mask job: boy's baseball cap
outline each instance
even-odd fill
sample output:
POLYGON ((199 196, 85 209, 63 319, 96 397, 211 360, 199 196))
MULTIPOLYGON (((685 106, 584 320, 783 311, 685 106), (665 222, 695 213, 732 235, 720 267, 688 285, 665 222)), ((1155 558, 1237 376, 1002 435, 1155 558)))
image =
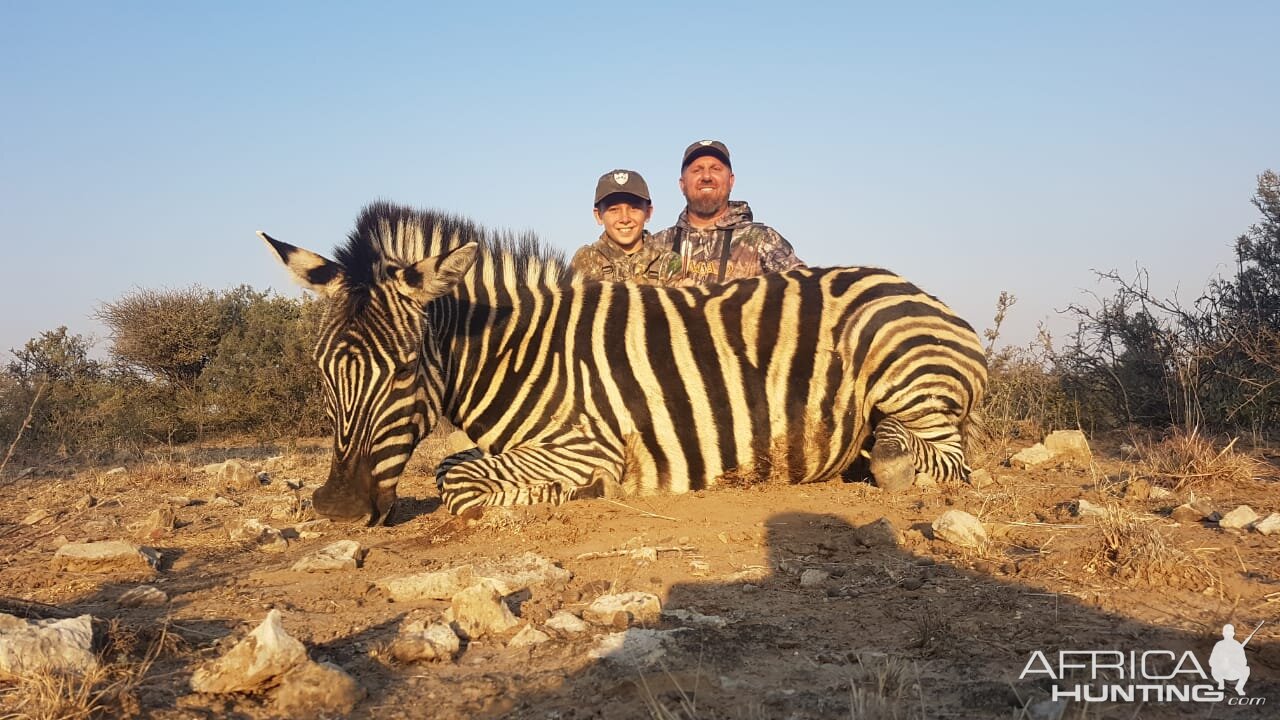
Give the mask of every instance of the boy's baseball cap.
POLYGON ((602 175, 597 183, 593 205, 599 204, 605 197, 617 193, 629 194, 648 202, 652 202, 646 182, 640 174, 634 171, 622 169, 616 169, 602 175))

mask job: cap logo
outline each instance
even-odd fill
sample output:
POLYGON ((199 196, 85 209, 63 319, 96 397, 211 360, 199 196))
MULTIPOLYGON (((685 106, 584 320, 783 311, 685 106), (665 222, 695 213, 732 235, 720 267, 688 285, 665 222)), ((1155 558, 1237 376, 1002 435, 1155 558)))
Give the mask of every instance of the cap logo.
POLYGON ((702 140, 698 142, 698 144, 705 147, 705 146, 709 146, 713 144, 715 142, 712 140, 702 140))
POLYGON ((626 185, 629 179, 629 172, 615 172, 612 176, 615 183, 620 186, 626 185))

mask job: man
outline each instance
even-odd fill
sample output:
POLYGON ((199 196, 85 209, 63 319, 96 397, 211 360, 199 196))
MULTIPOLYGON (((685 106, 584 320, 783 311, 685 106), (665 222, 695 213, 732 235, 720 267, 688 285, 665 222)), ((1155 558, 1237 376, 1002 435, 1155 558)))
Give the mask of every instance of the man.
POLYGON ((728 148, 723 143, 713 140, 702 140, 692 144, 684 151, 679 186, 688 203, 674 226, 658 233, 654 240, 682 258, 681 284, 707 284, 791 269, 804 266, 789 243, 775 230, 763 224, 753 222, 753 216, 747 202, 728 200, 734 181, 728 148))
POLYGON ((597 241, 578 249, 571 261, 571 266, 587 279, 632 282, 639 284, 667 284, 680 269, 680 257, 656 244, 644 226, 652 216, 652 205, 647 185, 639 173, 628 170, 613 170, 601 176, 596 187, 593 213, 597 223, 605 229, 597 241))

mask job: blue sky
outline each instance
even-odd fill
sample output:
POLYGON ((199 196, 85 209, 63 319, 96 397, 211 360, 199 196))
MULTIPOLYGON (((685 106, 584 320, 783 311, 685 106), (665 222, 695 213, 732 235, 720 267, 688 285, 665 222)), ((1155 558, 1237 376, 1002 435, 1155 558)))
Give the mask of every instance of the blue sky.
POLYGON ((1060 335, 1070 324, 1054 311, 1102 291, 1091 270, 1148 268, 1154 291, 1192 300, 1214 274, 1232 272, 1231 242, 1258 217, 1249 202, 1260 171, 1280 168, 1280 97, 1275 62, 1278 3, 851 3, 839 8, 807 3, 485 4, 434 9, 429 3, 0 3, 0 301, 0 351, 60 325, 101 338, 93 309, 135 288, 250 285, 295 293, 255 230, 326 253, 345 235, 362 205, 378 198, 456 212, 493 227, 533 231, 567 253, 598 236, 589 203, 597 176, 617 166, 641 171, 655 195, 654 231, 670 224, 684 204, 676 185, 682 148, 710 136, 729 144, 737 178, 734 195, 787 237, 808 263, 889 266, 948 302, 980 329, 988 327, 1002 289, 1020 298, 1006 325, 1006 340, 1026 342, 1044 320, 1060 335))

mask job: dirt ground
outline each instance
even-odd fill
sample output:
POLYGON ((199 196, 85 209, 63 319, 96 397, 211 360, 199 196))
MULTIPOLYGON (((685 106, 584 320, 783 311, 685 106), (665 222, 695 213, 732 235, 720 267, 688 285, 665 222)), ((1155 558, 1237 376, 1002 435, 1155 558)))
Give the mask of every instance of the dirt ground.
MULTIPOLYGON (((21 478, 0 481, 0 610, 32 617, 94 615, 102 656, 130 681, 99 696, 104 716, 259 718, 275 716, 269 693, 222 696, 192 694, 187 683, 195 666, 221 654, 276 607, 288 632, 305 643, 312 659, 337 664, 367 691, 351 718, 1114 718, 1159 717, 1265 718, 1280 714, 1280 536, 1222 529, 1213 521, 1176 522, 1168 513, 1194 493, 1223 513, 1245 503, 1264 516, 1280 509, 1280 494, 1264 459, 1255 478, 1193 477, 1169 497, 1152 499, 1136 465, 1101 447, 1089 466, 1020 470, 988 462, 991 485, 919 489, 893 496, 862 482, 715 489, 683 496, 577 501, 564 506, 491 511, 467 521, 440 511, 431 472, 444 445, 436 438, 421 447, 400 484, 400 499, 389 527, 327 526, 317 538, 289 532, 310 516, 305 501, 328 472, 323 441, 286 450, 251 446, 176 450, 124 470, 40 467, 21 478), (523 623, 539 627, 558 609, 579 613, 595 596, 639 590, 658 595, 666 612, 684 609, 721 619, 711 624, 668 613, 651 628, 675 629, 661 654, 637 665, 591 655, 609 627, 573 636, 550 632, 551 641, 529 648, 508 648, 506 636, 473 641, 451 662, 396 664, 384 651, 406 617, 439 617, 448 601, 392 602, 375 583, 380 579, 530 552, 548 558, 574 574, 570 582, 511 599, 523 623), (1204 666, 1225 622, 1249 632, 1267 622, 1247 646, 1251 706, 1182 702, 1065 703, 1065 715, 1043 704, 1055 682, 1042 674, 1019 678, 1036 650, 1055 660, 1062 650, 1192 651, 1204 666), (126 539, 161 551, 160 572, 151 578, 52 570, 53 553, 67 541, 126 539), (934 538, 929 524, 950 508, 980 517, 991 539, 983 549, 965 549, 934 538), (289 569, 299 558, 339 539, 358 540, 364 552, 362 568, 309 574, 289 569), (228 458, 241 458, 270 474, 267 484, 233 491, 198 468, 228 458), (246 518, 258 518, 292 535, 286 550, 274 554, 228 536, 246 518), (162 606, 125 608, 116 603, 123 592, 145 581, 169 595, 162 606), (176 528, 148 534, 136 525, 164 503, 175 505, 176 528), (1081 498, 1101 508, 1100 516, 1077 516, 1072 510, 1081 498), (220 494, 239 505, 211 502, 220 494)), ((34 690, 12 681, 0 682, 0 717, 38 715, 34 690)))

